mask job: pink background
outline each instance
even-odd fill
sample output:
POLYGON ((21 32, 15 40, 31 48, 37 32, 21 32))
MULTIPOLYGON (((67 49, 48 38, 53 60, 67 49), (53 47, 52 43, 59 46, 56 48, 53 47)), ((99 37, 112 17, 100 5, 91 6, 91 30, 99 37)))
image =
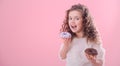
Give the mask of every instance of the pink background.
POLYGON ((59 30, 61 26, 63 20, 64 18, 66 8, 67 10, 72 5, 77 3, 81 3, 87 5, 90 11, 90 12, 94 19, 94 21, 101 34, 101 35, 103 42, 103 46, 106 50, 106 58, 105 56, 106 61, 105 65, 108 66, 120 66, 120 56, 119 58, 120 50, 120 39, 119 41, 120 33, 120 25, 119 27, 120 21, 120 0, 0 0, 0 66, 65 66, 65 62, 60 60, 58 57, 58 53, 60 45, 59 30))

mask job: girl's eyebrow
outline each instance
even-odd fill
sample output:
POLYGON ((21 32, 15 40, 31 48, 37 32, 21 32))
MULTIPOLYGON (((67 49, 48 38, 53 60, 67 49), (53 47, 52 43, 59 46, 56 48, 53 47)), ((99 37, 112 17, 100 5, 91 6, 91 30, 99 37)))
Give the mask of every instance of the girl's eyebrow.
POLYGON ((77 17, 81 17, 79 16, 74 16, 77 17))
MULTIPOLYGON (((79 16, 73 16, 76 18, 77 17, 81 17, 79 16)), ((70 15, 69 17, 71 17, 70 15)))

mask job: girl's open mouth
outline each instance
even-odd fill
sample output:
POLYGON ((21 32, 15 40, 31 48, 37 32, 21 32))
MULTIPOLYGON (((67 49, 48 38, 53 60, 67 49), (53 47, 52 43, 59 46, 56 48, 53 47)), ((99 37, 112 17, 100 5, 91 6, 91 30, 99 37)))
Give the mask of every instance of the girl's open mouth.
POLYGON ((77 25, 71 25, 72 30, 73 29, 77 28, 77 25))

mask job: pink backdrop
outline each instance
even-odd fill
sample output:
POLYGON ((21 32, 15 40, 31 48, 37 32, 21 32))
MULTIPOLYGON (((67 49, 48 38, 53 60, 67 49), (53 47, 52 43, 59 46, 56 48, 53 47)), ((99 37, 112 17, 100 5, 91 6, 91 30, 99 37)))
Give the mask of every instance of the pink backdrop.
POLYGON ((58 53, 60 45, 59 32, 63 19, 64 19, 65 11, 67 9, 72 5, 78 3, 82 3, 86 5, 89 9, 94 19, 94 21, 100 32, 103 40, 103 45, 106 50, 106 61, 105 65, 108 66, 120 66, 120 56, 119 58, 120 50, 120 39, 119 41, 120 33, 120 25, 119 27, 120 21, 120 0, 72 0, 0 0, 0 66, 65 66, 65 62, 60 60, 58 57, 58 53))

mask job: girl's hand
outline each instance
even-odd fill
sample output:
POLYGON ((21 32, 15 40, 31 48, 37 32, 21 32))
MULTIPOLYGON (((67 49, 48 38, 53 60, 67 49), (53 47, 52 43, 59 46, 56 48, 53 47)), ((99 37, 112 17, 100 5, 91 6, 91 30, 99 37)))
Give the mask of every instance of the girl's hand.
POLYGON ((65 46, 70 46, 71 38, 62 38, 62 41, 65 46))
POLYGON ((62 32, 60 33, 60 37, 61 37, 63 42, 65 46, 69 46, 69 43, 70 45, 72 35, 68 32, 62 32))
POLYGON ((91 62, 93 66, 103 66, 103 61, 99 59, 99 60, 95 57, 97 56, 94 56, 86 54, 86 56, 90 62, 91 62))
POLYGON ((87 59, 92 63, 95 64, 96 62, 96 56, 94 56, 86 54, 87 59))

